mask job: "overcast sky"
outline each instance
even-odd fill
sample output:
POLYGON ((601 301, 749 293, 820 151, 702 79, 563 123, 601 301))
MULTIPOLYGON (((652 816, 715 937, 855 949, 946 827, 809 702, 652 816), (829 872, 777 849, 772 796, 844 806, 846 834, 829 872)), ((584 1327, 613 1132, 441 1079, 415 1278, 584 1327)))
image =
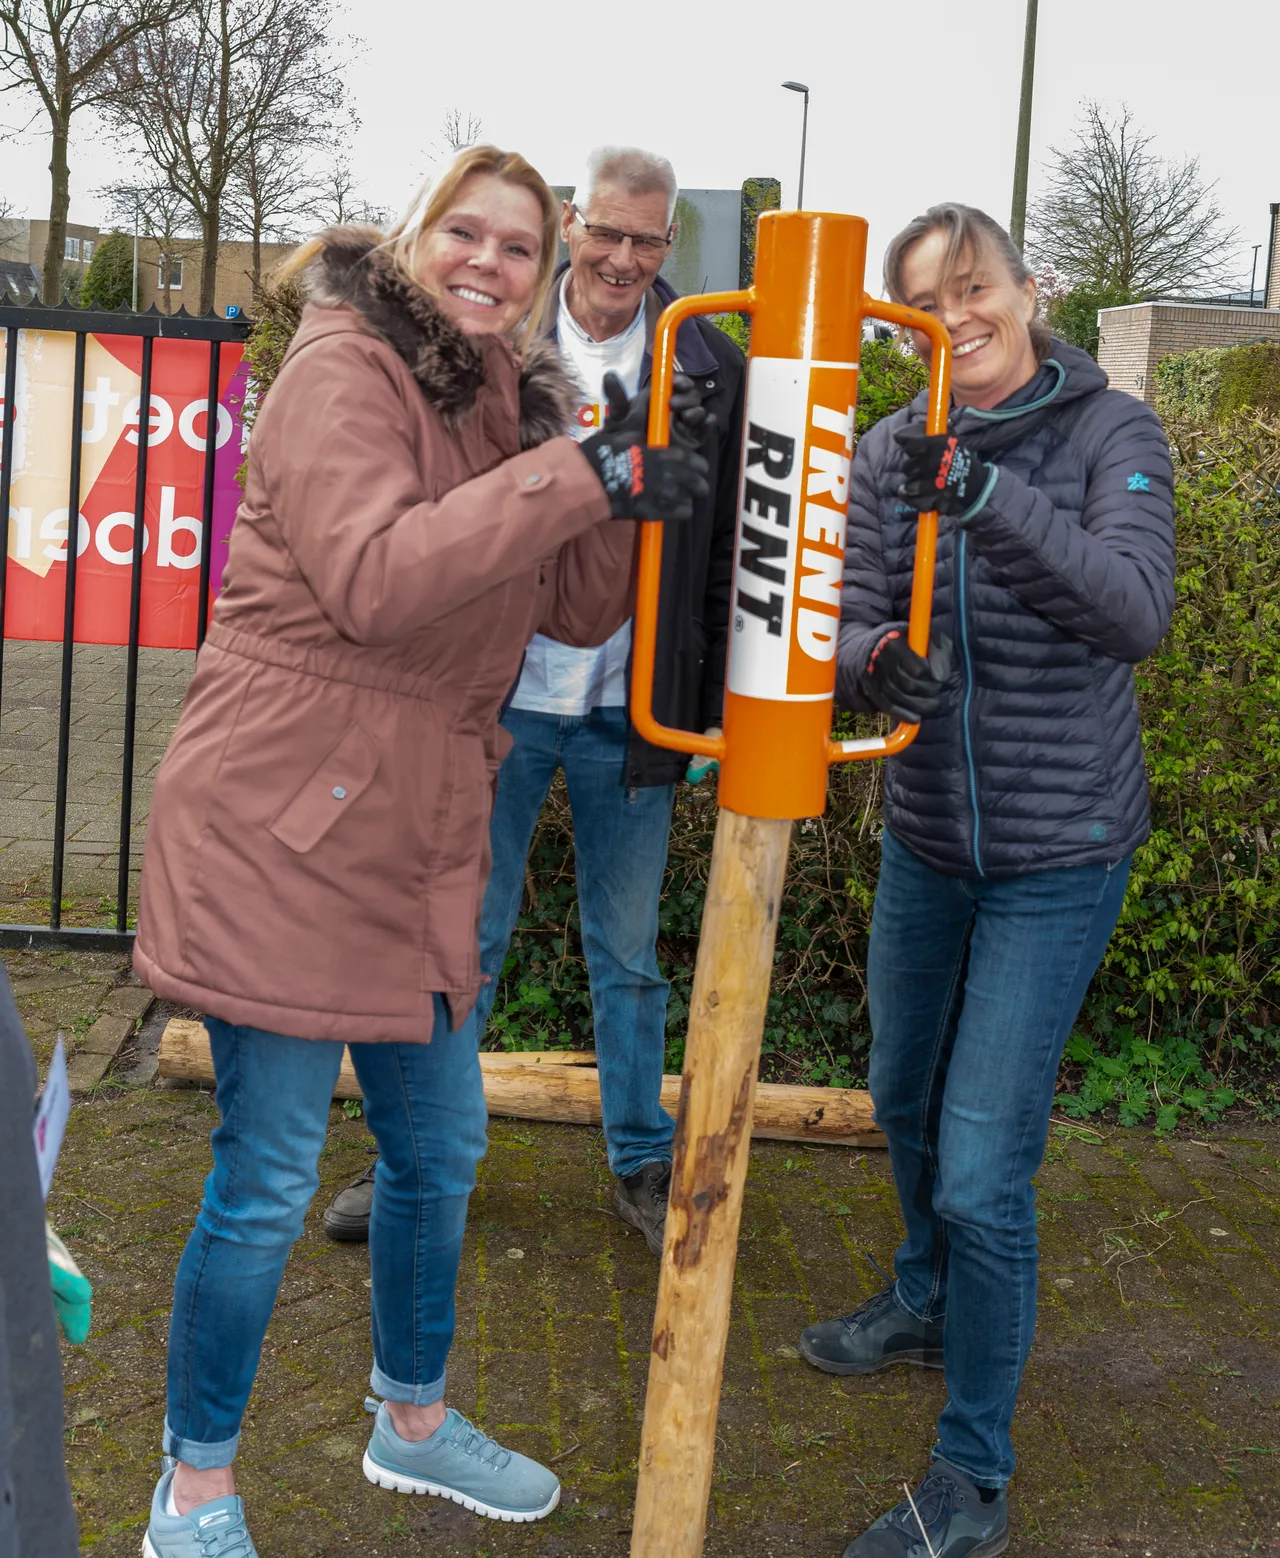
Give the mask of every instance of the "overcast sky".
MULTIPOLYGON (((651 8, 632 5, 531 5, 528 0, 485 0, 454 9, 396 0, 358 0, 348 19, 364 43, 350 70, 353 96, 363 124, 351 153, 369 199, 399 209, 430 163, 443 111, 452 106, 481 118, 485 138, 524 152, 553 184, 573 182, 585 152, 602 141, 640 144, 667 154, 687 187, 730 187, 755 174, 782 178, 785 204, 795 202, 802 100, 778 86, 787 77, 812 87, 805 204, 866 215, 876 262, 896 228, 931 202, 949 197, 980 205, 1007 223, 1025 11, 1025 0, 921 0, 875 5, 812 0, 697 0, 651 8)), ((1032 159, 1032 198, 1048 148, 1067 141, 1082 98, 1128 106, 1165 156, 1198 155, 1232 225, 1240 227, 1242 285, 1247 285, 1252 244, 1266 242, 1271 201, 1280 201, 1280 155, 1274 70, 1280 15, 1276 0, 1235 0, 1230 7, 1162 0, 1041 0, 1032 159)), ((0 190, 26 215, 48 214, 47 146, 35 131, 0 146, 0 190)), ((72 219, 98 220, 93 189, 119 174, 119 164, 88 117, 80 122, 72 159, 72 219)), ((17 106, 0 98, 0 123, 19 124, 17 106)))

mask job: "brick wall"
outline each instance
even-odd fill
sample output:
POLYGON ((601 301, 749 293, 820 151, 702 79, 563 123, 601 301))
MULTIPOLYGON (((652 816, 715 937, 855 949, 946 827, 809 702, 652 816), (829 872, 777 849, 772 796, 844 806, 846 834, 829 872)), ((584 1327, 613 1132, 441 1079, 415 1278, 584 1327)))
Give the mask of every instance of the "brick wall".
POLYGON ((1263 310, 1180 303, 1154 302, 1101 310, 1098 317, 1100 329, 1099 364, 1107 373, 1112 387, 1153 403, 1154 399, 1154 369, 1161 359, 1204 347, 1225 347, 1258 340, 1280 341, 1280 308, 1263 310))
POLYGON ((1268 283, 1265 302, 1267 309, 1280 309, 1280 203, 1272 203, 1270 207, 1270 234, 1271 246, 1268 266, 1265 274, 1268 283))
MULTIPOLYGON (((192 314, 198 312, 204 249, 198 239, 175 239, 170 246, 173 257, 181 259, 181 286, 170 289, 167 301, 160 281, 159 246, 152 238, 140 242, 139 287, 139 308, 145 310, 154 304, 162 311, 175 312, 183 306, 192 314)), ((214 305, 216 314, 224 315, 228 305, 238 305, 243 316, 252 315, 252 245, 247 242, 226 240, 219 244, 217 277, 214 305)), ((263 243, 261 247, 262 273, 266 278, 294 248, 293 244, 263 243)))

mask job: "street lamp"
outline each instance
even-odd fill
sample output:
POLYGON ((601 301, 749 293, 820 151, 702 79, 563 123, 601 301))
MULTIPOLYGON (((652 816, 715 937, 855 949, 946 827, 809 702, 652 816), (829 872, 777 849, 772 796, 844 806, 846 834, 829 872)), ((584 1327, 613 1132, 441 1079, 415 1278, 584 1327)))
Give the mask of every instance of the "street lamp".
POLYGON ((803 94, 804 104, 802 127, 802 140, 797 203, 797 209, 803 209, 804 178, 807 137, 807 121, 809 102, 809 86, 789 79, 781 84, 785 89, 803 94))

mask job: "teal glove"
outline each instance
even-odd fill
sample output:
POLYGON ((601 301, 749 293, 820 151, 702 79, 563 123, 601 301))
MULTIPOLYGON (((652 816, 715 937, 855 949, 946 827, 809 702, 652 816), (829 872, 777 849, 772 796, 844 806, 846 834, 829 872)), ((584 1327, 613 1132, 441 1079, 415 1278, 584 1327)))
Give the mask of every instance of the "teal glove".
POLYGON ((56 1232, 46 1223, 47 1249, 56 1315, 63 1335, 70 1344, 79 1344, 86 1341, 90 1330, 92 1289, 56 1232))
MULTIPOLYGON (((695 753, 690 759, 685 776, 687 782, 692 785, 696 785, 709 774, 719 772, 719 759, 695 753)), ((719 737, 722 733, 720 727, 709 727, 704 733, 711 737, 719 737)))

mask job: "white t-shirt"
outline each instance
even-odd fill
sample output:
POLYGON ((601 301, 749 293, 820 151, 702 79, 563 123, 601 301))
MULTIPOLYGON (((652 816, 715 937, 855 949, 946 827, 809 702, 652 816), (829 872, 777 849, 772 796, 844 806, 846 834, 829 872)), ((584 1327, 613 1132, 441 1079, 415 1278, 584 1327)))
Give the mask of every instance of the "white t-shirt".
MULTIPOLYGON (((527 649, 523 670, 511 706, 522 710, 563 715, 584 715, 594 708, 623 706, 628 702, 627 668, 632 628, 629 620, 604 644, 595 648, 575 648, 536 633, 527 649)), ((618 335, 597 343, 575 321, 566 303, 569 272, 565 274, 559 293, 558 332, 561 354, 580 387, 582 398, 569 432, 580 442, 603 426, 607 408, 602 385, 605 373, 616 372, 630 396, 638 390, 645 349, 645 310, 642 303, 630 325, 618 335)))

